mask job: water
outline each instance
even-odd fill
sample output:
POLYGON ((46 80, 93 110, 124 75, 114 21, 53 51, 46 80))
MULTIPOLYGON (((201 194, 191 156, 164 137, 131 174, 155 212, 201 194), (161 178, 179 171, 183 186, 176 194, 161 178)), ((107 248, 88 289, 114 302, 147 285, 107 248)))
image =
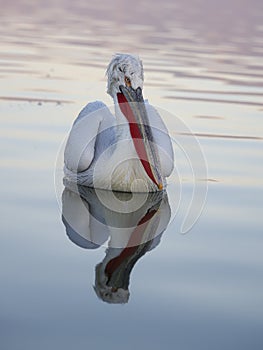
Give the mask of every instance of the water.
MULTIPOLYGON (((262 271, 263 263, 262 246, 263 126, 262 122, 263 100, 263 39, 263 10, 261 1, 200 1, 107 2, 102 0, 88 5, 85 1, 1 1, 1 55, 0 59, 1 141, 1 302, 1 340, 3 349, 80 349, 159 348, 190 349, 262 349, 263 293, 262 271), (105 248, 85 249, 73 243, 66 234, 54 188, 54 172, 58 150, 77 113, 89 101, 97 99, 112 104, 105 92, 105 68, 114 52, 132 52, 140 54, 145 67, 145 83, 144 94, 150 102, 178 117, 196 136, 203 150, 208 166, 207 178, 196 180, 208 184, 208 194, 204 211, 190 232, 184 235, 179 233, 184 213, 183 205, 154 248, 138 259, 130 275, 130 301, 123 305, 112 305, 99 300, 93 288, 95 281, 95 266, 105 258, 105 248)), ((178 151, 177 160, 184 193, 188 193, 191 176, 178 151)), ((173 138, 177 131, 172 119, 167 117, 166 122, 173 138)))

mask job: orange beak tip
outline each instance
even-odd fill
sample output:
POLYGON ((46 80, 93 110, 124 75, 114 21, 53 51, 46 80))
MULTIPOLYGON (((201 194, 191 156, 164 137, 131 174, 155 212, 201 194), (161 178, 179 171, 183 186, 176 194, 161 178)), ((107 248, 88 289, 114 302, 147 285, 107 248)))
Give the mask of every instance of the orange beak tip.
POLYGON ((161 183, 159 183, 158 188, 159 190, 163 190, 163 184, 161 183))

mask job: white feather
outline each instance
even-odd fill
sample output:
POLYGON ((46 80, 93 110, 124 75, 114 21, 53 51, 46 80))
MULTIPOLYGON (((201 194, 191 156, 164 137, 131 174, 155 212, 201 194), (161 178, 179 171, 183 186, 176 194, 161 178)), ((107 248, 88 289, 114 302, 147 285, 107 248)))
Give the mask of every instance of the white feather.
MULTIPOLYGON (((145 171, 137 154, 130 132, 127 120, 120 110, 116 95, 119 90, 119 86, 125 84, 124 80, 127 75, 133 88, 142 87, 143 81, 143 71, 142 64, 138 57, 130 55, 125 55, 117 54, 113 58, 109 65, 107 70, 108 80, 108 92, 114 99, 115 112, 114 116, 104 103, 98 101, 90 103, 82 110, 72 126, 65 149, 64 157, 65 161, 64 173, 68 180, 77 182, 79 184, 104 189, 128 192, 132 191, 139 192, 157 191, 156 186, 148 176, 145 171)), ((170 138, 166 127, 159 114, 153 107, 146 103, 147 112, 154 140, 158 147, 158 151, 160 160, 160 171, 164 180, 165 186, 165 178, 171 174, 173 168, 174 160, 173 151, 170 138)))

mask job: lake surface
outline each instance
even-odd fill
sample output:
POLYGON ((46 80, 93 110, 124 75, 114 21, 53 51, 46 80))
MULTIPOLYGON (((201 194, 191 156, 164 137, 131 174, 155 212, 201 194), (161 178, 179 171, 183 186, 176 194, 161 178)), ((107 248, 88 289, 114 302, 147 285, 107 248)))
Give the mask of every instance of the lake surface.
MULTIPOLYGON (((181 349, 263 349, 263 300, 263 147, 263 5, 261 1, 207 1, 203 0, 150 2, 124 1, 109 2, 101 0, 88 4, 84 1, 1 1, 0 109, 1 127, 1 213, 0 278, 1 282, 0 317, 1 348, 5 350, 54 349, 181 349), (112 304, 102 301, 95 291, 97 277, 95 269, 109 253, 117 255, 115 248, 106 251, 107 237, 96 247, 67 231, 61 217, 63 187, 57 174, 54 187, 54 175, 59 173, 58 153, 76 115, 88 101, 99 100, 112 104, 106 93, 105 69, 115 52, 127 52, 139 54, 144 63, 145 75, 144 96, 161 110, 174 142, 177 172, 168 185, 169 209, 166 199, 159 204, 171 217, 164 220, 162 234, 131 253, 134 258, 129 277, 129 301, 124 304, 112 304), (178 121, 183 125, 183 146, 193 139, 204 154, 202 177, 194 177, 179 144, 178 121), (208 189, 205 205, 199 218, 188 233, 182 234, 182 226, 194 186, 203 190, 208 189)), ((198 195, 194 203, 200 210, 202 203, 198 195)), ((190 150, 190 163, 195 164, 194 151, 190 150)))

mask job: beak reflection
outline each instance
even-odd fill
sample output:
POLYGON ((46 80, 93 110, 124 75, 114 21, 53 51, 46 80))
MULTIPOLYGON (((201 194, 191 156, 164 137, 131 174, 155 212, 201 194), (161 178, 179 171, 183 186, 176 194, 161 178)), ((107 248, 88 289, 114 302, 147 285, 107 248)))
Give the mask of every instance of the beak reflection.
POLYGON ((107 243, 107 247, 104 258, 95 268, 95 284, 94 289, 98 297, 102 300, 109 303, 127 303, 130 295, 129 289, 130 277, 131 272, 136 263, 140 258, 159 244, 161 237, 169 222, 171 213, 167 195, 165 191, 159 192, 147 193, 147 197, 141 193, 132 193, 116 192, 101 190, 96 190, 83 186, 67 183, 62 195, 62 218, 66 231, 67 235, 72 242, 85 249, 95 249, 107 243), (114 212, 108 205, 114 201, 114 212), (129 211, 129 204, 133 210, 129 211), (119 207, 115 204, 119 202, 119 207), (125 205, 125 211, 122 209, 125 205))

